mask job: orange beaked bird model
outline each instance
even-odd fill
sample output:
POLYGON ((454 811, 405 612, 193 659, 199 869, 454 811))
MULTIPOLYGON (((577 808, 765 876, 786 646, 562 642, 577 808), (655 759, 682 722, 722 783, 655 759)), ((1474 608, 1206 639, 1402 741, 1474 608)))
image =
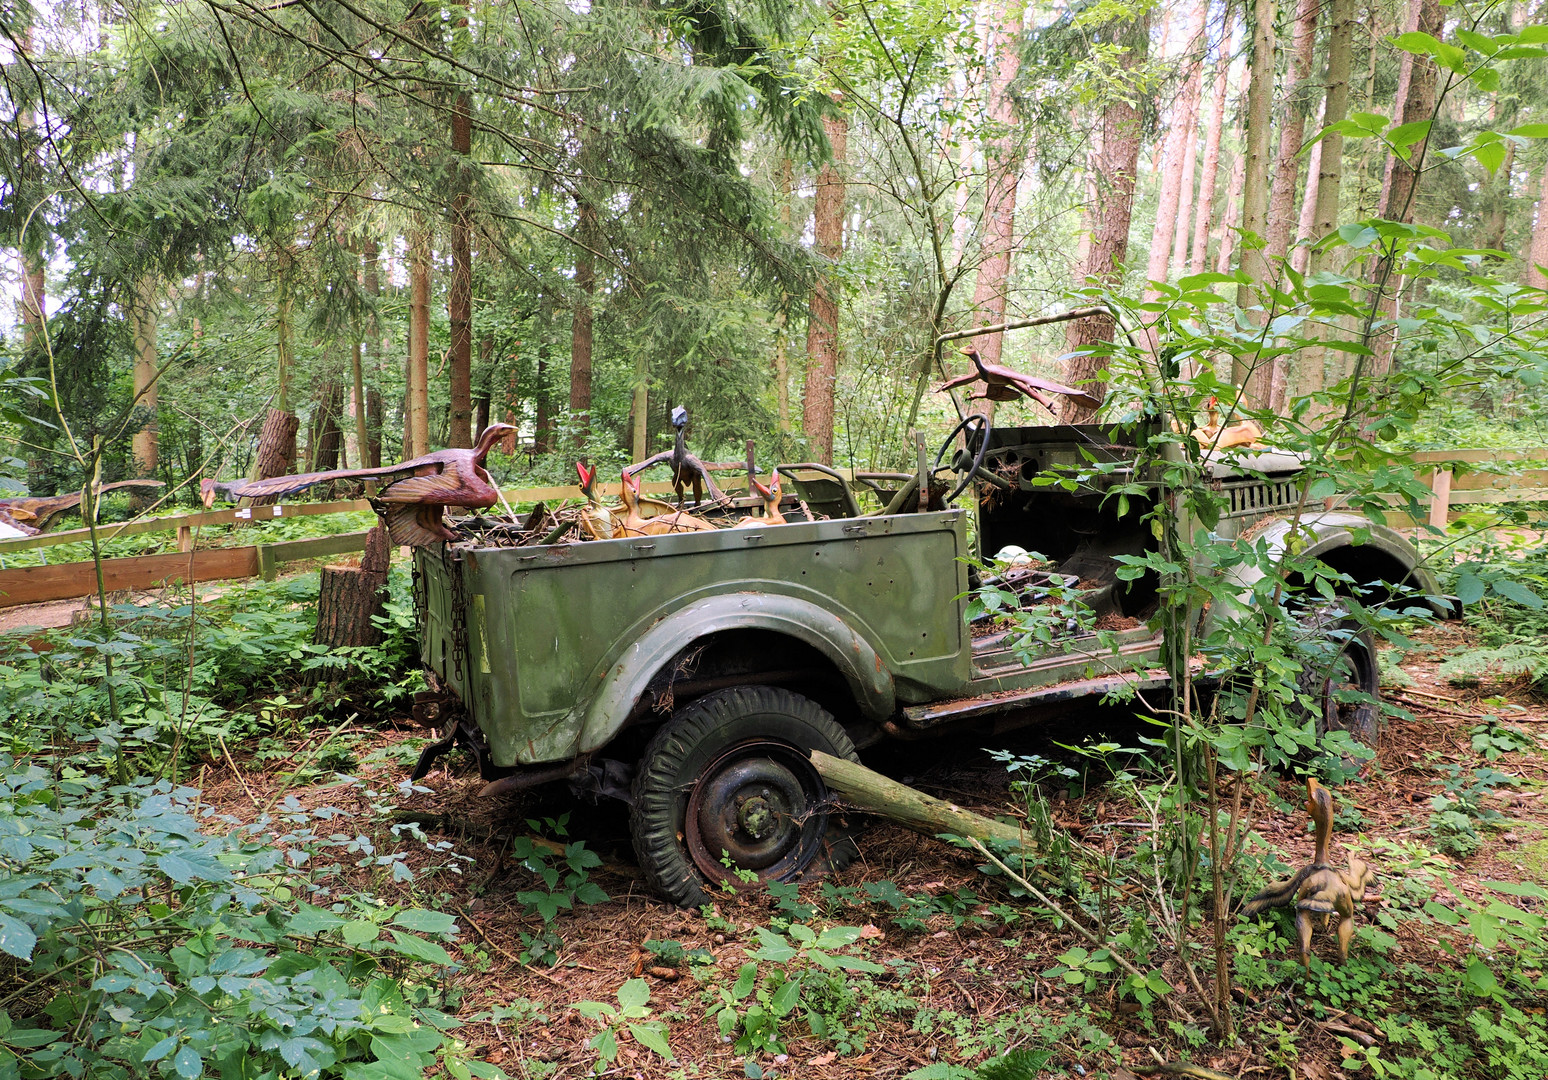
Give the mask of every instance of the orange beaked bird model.
POLYGON ((967 349, 963 352, 975 367, 975 372, 948 381, 937 389, 937 394, 981 380, 986 384, 985 393, 973 396, 995 401, 1011 401, 1020 396, 1029 397, 1053 412, 1057 411, 1052 401, 1044 392, 1067 396, 1085 408, 1098 408, 1102 403, 1084 391, 1037 377, 1018 372, 1000 365, 984 363, 976 350, 967 349))
POLYGON ((621 521, 616 522, 613 537, 653 535, 684 532, 713 530, 717 527, 703 519, 679 510, 657 515, 648 519, 639 514, 640 493, 638 477, 625 471, 622 475, 622 487, 621 496, 625 513, 621 521))
POLYGON ((423 546, 458 538, 444 523, 444 507, 488 508, 498 503, 499 494, 483 464, 490 450, 503 436, 516 430, 512 425, 497 423, 487 427, 474 448, 449 448, 386 467, 328 471, 250 481, 219 482, 208 479, 201 480, 201 493, 206 507, 212 506, 217 493, 229 499, 287 496, 328 480, 382 479, 384 485, 372 501, 386 523, 393 544, 423 546))
POLYGON ((761 518, 750 515, 738 521, 734 527, 752 527, 787 523, 779 508, 782 492, 780 476, 777 470, 772 476, 770 484, 766 486, 754 478, 751 482, 753 487, 764 501, 764 512, 761 518))

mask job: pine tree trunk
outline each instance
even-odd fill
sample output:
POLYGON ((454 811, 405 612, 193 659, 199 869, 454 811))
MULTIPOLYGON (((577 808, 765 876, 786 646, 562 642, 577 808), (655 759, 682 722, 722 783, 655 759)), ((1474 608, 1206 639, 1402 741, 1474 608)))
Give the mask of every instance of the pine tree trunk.
MULTIPOLYGON (((1090 242, 1082 272, 1084 280, 1115 284, 1122 280, 1120 266, 1125 258, 1132 215, 1136 168, 1140 149, 1141 120, 1136 101, 1115 91, 1104 107, 1100 144, 1090 159, 1089 171, 1098 186, 1098 198, 1087 211, 1097 217, 1089 223, 1090 242)), ((1106 358, 1088 354, 1093 345, 1112 341, 1115 325, 1112 316, 1105 314, 1067 323, 1066 352, 1071 354, 1066 367, 1066 382, 1083 389, 1099 401, 1105 398, 1106 384, 1095 377, 1107 367, 1106 358)), ((1117 33, 1128 48, 1119 61, 1126 73, 1145 65, 1149 36, 1149 15, 1138 16, 1117 33)), ((1087 423, 1097 413, 1068 398, 1062 399, 1061 422, 1068 424, 1087 423)))
POLYGON ((1202 33, 1207 10, 1203 4, 1198 4, 1191 19, 1184 47, 1184 63, 1189 66, 1190 73, 1176 101, 1160 161, 1161 182, 1147 262, 1144 298, 1153 299, 1160 294, 1152 282, 1167 282, 1172 248, 1178 222, 1180 201, 1185 197, 1182 186, 1183 162, 1194 136, 1189 118, 1188 94, 1195 85, 1190 68, 1196 57, 1196 43, 1202 33))
MULTIPOLYGON (((382 398, 377 387, 380 373, 387 354, 387 338, 377 311, 381 293, 378 244, 368 237, 363 243, 364 263, 363 278, 365 291, 372 300, 372 307, 365 332, 372 344, 372 378, 365 380, 363 359, 357 374, 356 423, 360 449, 358 456, 364 467, 379 467, 381 463, 382 398), (366 388, 361 394, 362 382, 366 388)), ((367 481, 366 488, 367 494, 374 494, 376 483, 367 481)))
POLYGON ((132 449, 138 476, 154 476, 159 464, 158 427, 157 413, 159 396, 157 382, 158 352, 157 333, 158 327, 157 276, 147 272, 137 281, 134 295, 127 304, 134 356, 133 387, 136 398, 136 407, 145 409, 148 414, 147 422, 133 437, 132 449))
POLYGON ((319 390, 312 428, 314 445, 310 448, 311 471, 329 471, 339 468, 340 451, 342 444, 342 429, 338 421, 343 405, 343 387, 338 380, 330 378, 322 384, 319 390))
POLYGON ((593 301, 595 289, 595 259, 590 245, 596 235, 597 210, 589 203, 583 202, 579 207, 577 230, 580 245, 576 248, 574 281, 576 294, 572 315, 571 358, 569 404, 576 448, 581 449, 589 436, 592 386, 593 322, 593 301))
POLYGON ((358 565, 339 565, 323 567, 320 576, 317 626, 314 633, 314 643, 333 649, 358 646, 376 646, 382 641, 382 633, 373 620, 383 612, 387 596, 386 587, 390 565, 390 545, 385 527, 377 526, 368 533, 365 550, 358 565))
POLYGON ((1207 265, 1209 235, 1213 220, 1213 209, 1229 81, 1229 61, 1234 43, 1234 35, 1223 31, 1220 51, 1214 68, 1212 92, 1212 108, 1199 184, 1189 271, 1194 274, 1202 273, 1207 265))
POLYGON ((644 349, 636 351, 635 360, 634 383, 631 407, 631 450, 635 461, 643 460, 648 454, 648 389, 649 379, 648 356, 644 349))
MULTIPOLYGON (((1218 232, 1216 271, 1223 274, 1230 271, 1237 238, 1235 228, 1240 223, 1241 193, 1244 187, 1246 171, 1246 154, 1238 153, 1234 159, 1227 187, 1227 199, 1218 232)), ((1239 103, 1245 103, 1248 88, 1251 81, 1251 64, 1244 64, 1240 78, 1238 98, 1239 103)), ((1243 117, 1239 114, 1233 125, 1233 142, 1239 147, 1244 144, 1244 128, 1243 117)))
MULTIPOLYGON (((1241 231, 1261 236, 1266 232, 1269 189, 1271 114, 1275 76, 1274 54, 1277 0, 1254 0, 1252 21, 1252 49, 1245 132, 1241 231)), ((1243 401, 1248 408, 1264 408, 1269 404, 1271 365, 1252 353, 1233 357, 1232 381, 1243 389, 1243 401)), ((1260 287, 1270 285, 1272 272, 1263 248, 1245 244, 1239 261, 1242 271, 1260 287)), ((1252 285, 1238 286, 1237 306, 1246 309, 1254 302, 1252 285)))
POLYGON ((471 104, 467 93, 457 95, 452 114, 451 146, 458 172, 454 185, 455 194, 451 210, 451 274, 448 284, 449 353, 449 418, 448 447, 466 448, 473 446, 471 429, 472 415, 471 390, 472 364, 472 275, 470 167, 471 141, 471 104))
POLYGON ((254 471, 254 479, 265 479, 289 474, 292 470, 296 459, 296 437, 299 427, 299 420, 294 414, 276 409, 269 409, 260 436, 254 471))
POLYGON ((1283 259, 1287 254, 1297 216, 1296 208, 1299 201, 1300 157, 1307 113, 1313 111, 1313 97, 1305 92, 1310 75, 1321 0, 1298 0, 1288 70, 1281 90, 1286 100, 1274 170, 1273 185, 1266 232, 1267 258, 1283 259))
MULTIPOLYGON (((778 310, 775 315, 773 373, 778 431, 782 433, 791 431, 791 415, 789 386, 788 329, 790 309, 790 295, 781 287, 778 310)), ((791 202, 794 191, 793 163, 789 155, 781 158, 778 177, 780 194, 779 216, 782 226, 782 236, 787 240, 792 239, 792 213, 791 202)))
MULTIPOLYGON (((1014 237, 1014 223, 1019 179, 1024 157, 1024 144, 1017 134, 1010 89, 1019 71, 1019 46, 1023 12, 1022 0, 1002 0, 990 12, 985 37, 986 51, 991 71, 988 112, 995 135, 985 145, 987 180, 981 234, 980 258, 973 300, 974 320, 980 327, 1004 322, 1014 237)), ((1004 333, 998 332, 973 339, 984 362, 998 364, 1002 355, 1004 333)), ((982 393, 983 383, 974 383, 974 393, 982 393)), ((985 401, 986 408, 992 410, 993 402, 985 401)))
MULTIPOLYGON (((17 128, 19 137, 20 191, 12 191, 13 198, 21 195, 29 202, 39 204, 24 206, 21 213, 25 234, 20 239, 21 287, 20 313, 23 345, 28 346, 41 338, 46 316, 46 244, 42 197, 44 187, 36 127, 36 116, 31 108, 22 108, 17 112, 17 128)), ((19 54, 25 58, 31 54, 33 43, 32 20, 20 8, 15 19, 20 31, 19 54)))
POLYGON ((1524 281, 1528 286, 1541 289, 1548 288, 1548 273, 1544 273, 1548 265, 1548 163, 1545 163, 1541 182, 1540 197, 1537 203, 1524 281))
MULTIPOLYGON (((1407 223, 1413 220, 1414 200, 1428 142, 1427 138, 1411 146, 1408 161, 1389 153, 1376 217, 1407 223)), ((1395 113, 1398 123, 1406 124, 1431 119, 1435 109, 1437 89, 1437 67, 1430 58, 1404 52, 1401 61, 1395 113)), ((1397 288, 1391 260, 1384 256, 1373 260, 1371 279, 1378 296, 1379 317, 1387 322, 1395 317, 1397 288)), ((1396 345, 1396 329, 1390 326, 1371 338, 1372 354, 1368 360, 1367 375, 1373 379, 1382 379, 1391 371, 1396 345)), ((1411 0, 1407 29, 1440 37, 1443 25, 1442 9, 1438 0, 1411 0)))
POLYGON ((1315 234, 1317 197, 1321 181, 1321 161, 1323 142, 1319 140, 1312 145, 1307 157, 1307 176, 1295 233, 1295 242, 1290 253, 1290 264, 1298 273, 1306 274, 1310 260, 1310 246, 1317 238, 1315 234))
POLYGON ((1488 188, 1491 211, 1484 230, 1482 247, 1503 251, 1510 207, 1513 200, 1512 177, 1516 145, 1507 140, 1504 159, 1499 169, 1489 181, 1488 188))
MULTIPOLYGON (((809 308, 806 375, 803 402, 803 427, 811 456, 821 463, 831 463, 833 455, 835 404, 834 397, 839 363, 838 306, 831 274, 819 273, 810 298, 809 308)), ((847 152, 848 123, 844 116, 830 116, 823 121, 831 150, 831 160, 822 166, 817 180, 814 203, 814 229, 817 253, 832 267, 843 257, 843 224, 845 201, 845 181, 842 172, 847 152)))
POLYGON ((1208 8, 1206 3, 1200 3, 1194 35, 1189 54, 1189 71, 1183 94, 1184 114, 1182 118, 1186 131, 1175 226, 1169 263, 1169 275, 1173 267, 1179 275, 1188 273, 1191 215, 1196 202, 1195 183, 1198 160, 1197 126, 1202 88, 1204 54, 1207 48, 1206 20, 1208 8))
POLYGON ((429 453, 428 342, 431 264, 432 260, 430 236, 427 228, 419 224, 412 235, 408 253, 410 288, 410 304, 406 433, 408 437, 403 456, 408 459, 429 453))

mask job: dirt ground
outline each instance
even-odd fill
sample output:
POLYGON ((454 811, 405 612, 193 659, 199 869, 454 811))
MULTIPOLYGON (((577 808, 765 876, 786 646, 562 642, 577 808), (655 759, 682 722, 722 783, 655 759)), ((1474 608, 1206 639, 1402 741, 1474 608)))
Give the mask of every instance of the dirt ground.
MULTIPOLYGON (((711 918, 666 907, 645 888, 633 863, 622 806, 578 806, 563 789, 484 800, 467 758, 453 754, 400 807, 432 816, 430 836, 471 861, 397 842, 424 873, 413 901, 458 915, 469 956, 448 988, 447 1008, 469 1021, 460 1034, 480 1054, 520 1078, 587 1076, 597 1057, 585 1044, 600 1028, 572 1007, 583 1000, 613 1002, 622 983, 636 976, 649 980, 654 1017, 667 1021, 678 1064, 671 1066, 625 1037, 611 1075, 638 1077, 754 1075, 707 1013, 758 942, 753 929, 780 915, 767 893, 725 896, 711 918), (568 831, 604 859, 592 876, 612 900, 558 915, 551 928, 562 942, 554 966, 520 964, 523 936, 541 933, 544 925, 516 895, 533 887, 533 876, 509 855, 513 839, 568 811, 568 831), (668 968, 642 946, 667 938, 704 953, 707 962, 668 968)), ((991 1047, 1050 1040, 1058 1047, 1047 1076, 1118 1076, 1179 1054, 1161 1007, 1149 1018, 1116 998, 1107 982, 1088 997, 1045 972, 1080 938, 1023 908, 1010 924, 988 913, 993 905, 1014 904, 1001 880, 980 874, 970 854, 886 822, 869 821, 858 834, 859 861, 826 881, 839 891, 890 880, 901 892, 934 896, 941 902, 921 927, 900 928, 891 910, 860 895, 812 921, 865 925, 864 955, 891 967, 865 999, 847 1004, 860 1037, 841 1049, 813 1037, 800 1019, 789 1024, 786 1055, 753 1054, 762 1075, 815 1078, 899 1077, 936 1061, 971 1063, 991 1047)), ((1361 831, 1335 836, 1335 862, 1348 846, 1367 855, 1374 840, 1423 839, 1441 763, 1482 764, 1469 748, 1468 729, 1486 715, 1498 715, 1535 736, 1539 747, 1499 763, 1523 781, 1495 801, 1509 822, 1485 833, 1485 847, 1454 869, 1461 889, 1474 893, 1482 880, 1548 880, 1548 708, 1517 690, 1456 688, 1436 679, 1436 664, 1460 643, 1463 630, 1445 626, 1428 630, 1402 664, 1410 684, 1387 689, 1388 698, 1414 714, 1384 728, 1373 778, 1338 788, 1339 807, 1359 810, 1361 831)), ((977 746, 960 741, 879 749, 867 763, 933 794, 998 815, 1013 809, 1007 773, 977 746)), ((403 776, 424 733, 405 720, 359 730, 357 788, 328 777, 291 791, 305 805, 332 805, 356 812, 354 826, 392 847, 388 823, 375 818, 365 788, 380 791, 403 776)), ((1239 995, 1238 1019, 1273 1018, 1298 1032, 1296 1078, 1340 1077, 1340 1038, 1374 1038, 1373 1018, 1348 1012, 1317 1018, 1294 984, 1255 996, 1239 995)), ((231 759, 211 760, 200 772, 207 803, 249 821, 274 793, 285 762, 261 766, 235 747, 231 759)), ((1310 861, 1311 844, 1295 783, 1285 780, 1278 798, 1298 808, 1288 817, 1263 798, 1245 807, 1253 827, 1292 863, 1310 861)), ((1020 739, 1017 751, 1059 756, 1059 744, 1101 732, 1131 744, 1140 728, 1120 710, 1093 709, 1078 720, 1020 739)), ((1096 787, 1081 798, 1054 798, 1056 820, 1089 839, 1124 829, 1130 812, 1096 787)), ((1192 1060, 1234 1077, 1287 1075, 1258 1045, 1197 1052, 1192 1060)), ((1400 935, 1401 958, 1425 964, 1452 963, 1426 940, 1400 935)), ((1367 925, 1384 903, 1379 884, 1358 916, 1367 925)), ((378 876, 358 882, 408 902, 378 876)), ((821 907, 821 884, 803 885, 802 899, 821 907)), ((1318 954, 1332 957, 1331 942, 1323 938, 1318 954)))

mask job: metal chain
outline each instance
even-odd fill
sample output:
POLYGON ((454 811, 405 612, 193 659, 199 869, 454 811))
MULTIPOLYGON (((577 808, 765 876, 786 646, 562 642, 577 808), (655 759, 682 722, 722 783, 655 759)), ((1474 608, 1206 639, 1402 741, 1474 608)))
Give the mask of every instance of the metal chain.
POLYGON ((450 545, 442 545, 443 565, 450 585, 453 681, 459 684, 463 683, 463 666, 467 649, 467 599, 463 571, 464 565, 462 560, 453 557, 450 545))

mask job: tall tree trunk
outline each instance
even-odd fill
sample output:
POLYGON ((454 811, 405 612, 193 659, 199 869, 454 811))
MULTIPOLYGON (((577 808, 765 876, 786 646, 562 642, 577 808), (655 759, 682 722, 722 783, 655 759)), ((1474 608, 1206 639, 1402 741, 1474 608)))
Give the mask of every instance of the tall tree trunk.
MULTIPOLYGON (((1237 239, 1236 228, 1240 223, 1241 197, 1245 181, 1247 159, 1244 153, 1238 153, 1234 159, 1227 187, 1227 198, 1218 233, 1216 272, 1229 273, 1237 239)), ((1238 115, 1233 125, 1233 141, 1239 148, 1245 144, 1244 116, 1247 91, 1251 81, 1252 68, 1250 64, 1244 64, 1240 75, 1238 98, 1239 106, 1238 115)))
POLYGON ((294 253, 288 245, 283 245, 276 250, 276 354, 278 387, 274 403, 261 430, 258 450, 254 460, 253 479, 264 479, 289 474, 296 461, 296 435, 300 424, 291 407, 291 391, 294 363, 292 344, 294 253))
MULTIPOLYGON (((1098 186, 1098 199, 1089 205, 1088 214, 1095 215, 1086 228, 1091 237, 1082 272, 1082 279, 1116 285, 1121 279, 1121 264, 1125 258, 1132 215, 1136 168, 1140 149, 1141 126, 1136 87, 1116 88, 1104 107, 1100 144, 1091 157, 1088 169, 1098 186)), ((1106 384, 1096 378, 1106 367, 1106 358, 1092 354, 1093 347, 1112 340, 1116 325, 1110 315, 1104 314, 1067 323, 1066 352, 1071 354, 1066 367, 1066 381, 1085 390, 1099 401, 1105 398, 1106 384)), ((1149 19, 1146 13, 1116 28, 1118 41, 1129 47, 1119 62, 1126 73, 1144 66, 1149 38, 1149 19)), ((1061 421, 1068 424, 1088 423, 1096 413, 1065 397, 1062 402, 1061 421)))
MULTIPOLYGON (((1329 11, 1329 24, 1322 123, 1324 130, 1343 121, 1347 116, 1355 15, 1355 0, 1332 0, 1329 11)), ((1316 147, 1313 166, 1317 174, 1314 198, 1308 191, 1308 199, 1313 205, 1313 219, 1309 234, 1313 242, 1320 241, 1335 229, 1339 221, 1344 166, 1343 135, 1334 129, 1323 136, 1316 147)), ((1329 359, 1327 349, 1316 347, 1306 351, 1298 360, 1295 392, 1299 395, 1317 394, 1326 384, 1326 369, 1329 359)), ((1306 270, 1313 273, 1324 267, 1328 257, 1322 252, 1308 252, 1306 270)))
MULTIPOLYGON (((803 404, 803 426, 811 455, 819 462, 832 464, 835 409, 834 397, 839 363, 838 306, 831 272, 819 273, 810 298, 808 326, 807 363, 803 404)), ((817 253, 831 266, 836 265, 843 256, 843 224, 845 200, 845 182, 842 171, 847 156, 848 122, 842 115, 825 118, 823 122, 831 150, 831 160, 822 166, 817 179, 814 203, 814 228, 817 253)))
POLYGON ((474 441, 475 445, 491 422, 492 404, 492 390, 495 372, 493 366, 494 338, 487 333, 480 339, 479 350, 480 367, 483 372, 483 388, 474 398, 474 441))
POLYGON ((576 449, 583 447, 589 435, 592 386, 593 304, 595 289, 595 261, 591 245, 597 233, 597 212, 589 202, 581 202, 579 209, 577 229, 579 245, 576 249, 574 282, 576 297, 573 307, 569 405, 576 449))
POLYGON ((1179 275, 1188 273, 1191 215, 1196 202, 1195 183, 1198 160, 1197 126, 1200 113, 1204 54, 1207 48, 1206 22, 1208 6, 1201 2, 1199 6, 1198 23, 1190 48, 1188 76, 1183 95, 1185 108, 1182 120, 1186 130, 1175 225, 1168 270, 1174 267, 1179 275))
POLYGON ((1323 147, 1322 140, 1314 142, 1307 157, 1307 176, 1295 233, 1295 241, 1290 252, 1290 264, 1298 273, 1306 274, 1310 262, 1310 246, 1317 238, 1315 234, 1317 197, 1321 181, 1321 159, 1323 147))
POLYGON ((1296 210, 1299 200, 1300 158, 1307 114, 1314 112, 1314 97, 1307 92, 1321 0, 1298 0, 1288 69, 1282 88, 1285 104, 1275 165, 1266 236, 1268 259, 1282 259, 1287 255, 1296 217, 1296 210))
POLYGON ((343 444, 342 431, 339 420, 343 407, 344 393, 342 384, 335 378, 329 377, 319 388, 312 428, 312 446, 309 452, 311 471, 330 471, 340 467, 341 448, 343 444))
POLYGON ((410 286, 410 303, 407 404, 407 432, 409 445, 404 450, 405 460, 429 453, 429 319, 430 281, 432 257, 429 229, 422 223, 417 223, 411 236, 408 254, 410 286))
POLYGON ((1229 66, 1234 43, 1234 34, 1230 28, 1230 16, 1228 8, 1224 15, 1220 45, 1213 73, 1211 113, 1200 177, 1189 271, 1194 274, 1203 273, 1207 264, 1209 235, 1213 220, 1213 208, 1229 82, 1229 66))
MULTIPOLYGON (((1261 236, 1266 232, 1269 189, 1271 118, 1275 70, 1274 58, 1277 0, 1254 0, 1252 20, 1252 50, 1245 131, 1242 224, 1243 232, 1261 236)), ((1250 408, 1266 408, 1270 395, 1270 365, 1249 352, 1233 358, 1232 381, 1243 388, 1244 403, 1250 408)), ((1271 283, 1271 269, 1263 249, 1254 244, 1244 245, 1240 261, 1241 270, 1260 288, 1271 283)), ((1237 305, 1245 310, 1253 302, 1253 286, 1245 284, 1238 287, 1237 305)))
POLYGON ((473 445, 471 427, 472 415, 471 392, 472 360, 472 272, 470 171, 471 139, 471 108, 469 95, 464 92, 457 95, 452 114, 451 149, 456 158, 454 166, 457 170, 451 216, 451 274, 448 286, 449 350, 449 447, 467 448, 473 445))
MULTIPOLYGON (((363 412, 357 411, 356 421, 362 448, 360 459, 367 468, 381 466, 382 400, 378 387, 380 375, 387 357, 388 336, 378 310, 381 294, 379 247, 373 238, 367 238, 362 245, 364 255, 363 272, 365 291, 373 300, 366 331, 372 350, 372 377, 366 380, 367 389, 364 395, 363 412)), ((366 488, 368 493, 374 494, 375 484, 368 481, 366 488)))
MULTIPOLYGON (((775 316, 774 357, 773 361, 778 431, 784 433, 791 431, 791 417, 789 387, 788 330, 790 307, 790 295, 781 287, 778 309, 775 316)), ((791 202, 794 190, 793 164, 789 155, 781 158, 779 173, 779 186, 781 194, 779 216, 785 238, 789 239, 792 229, 792 213, 791 202)))
POLYGON ((1166 282, 1181 200, 1185 197, 1182 186, 1183 161, 1195 137, 1189 117, 1189 92, 1197 88, 1191 70, 1197 56, 1196 46, 1203 31, 1208 8, 1200 2, 1191 16, 1184 45, 1184 64, 1189 73, 1175 103, 1159 166, 1161 177, 1157 211, 1153 227, 1146 272, 1145 299, 1153 299, 1160 294, 1152 282, 1166 282))
MULTIPOLYGON (((1414 200, 1428 142, 1426 138, 1412 145, 1408 160, 1389 153, 1376 217, 1407 223, 1413 220, 1414 200)), ((1437 90, 1437 67, 1430 58, 1403 52, 1396 98, 1396 122, 1406 124, 1431 119, 1435 110, 1437 90)), ((1384 256, 1374 260, 1372 282, 1376 290, 1381 319, 1389 320, 1395 317, 1397 284, 1394 280, 1392 260, 1384 256)), ((1442 32, 1443 16, 1439 0, 1411 0, 1407 30, 1425 33, 1438 38, 1442 32)), ((1372 380, 1386 376, 1391 370, 1395 348, 1395 328, 1388 328, 1371 340, 1372 353, 1367 373, 1372 380)))
MULTIPOLYGON (((24 223, 19 242, 21 285, 20 313, 23 345, 28 346, 42 337, 46 315, 45 277, 46 249, 43 208, 41 196, 43 187, 39 142, 36 131, 36 116, 31 108, 22 108, 17 113, 18 133, 20 137, 21 190, 12 194, 22 198, 21 213, 24 223)), ((25 58, 32 54, 33 36, 32 20, 23 8, 19 13, 20 55, 25 58)), ((43 87, 39 84, 36 88, 40 96, 43 87)))
POLYGON ((1548 288, 1548 247, 1548 163, 1545 163, 1541 182, 1540 197, 1537 203, 1524 281, 1529 287, 1541 289, 1548 288))
MULTIPOLYGON (((1024 158, 1024 145, 1016 129, 1010 88, 1019 71, 1019 46, 1023 12, 1023 0, 999 0, 985 31, 987 62, 991 69, 987 110, 994 134, 984 145, 987 180, 981 232, 980 260, 973 300, 974 319, 980 327, 1004 322, 1014 236, 1014 222, 1019 178, 1024 158)), ((975 338, 978 351, 986 363, 1000 363, 1004 333, 998 332, 975 338)), ((982 392, 983 384, 974 383, 975 392, 982 392)), ((993 401, 985 401, 986 408, 992 410, 993 401)))
POLYGON ((137 281, 134 295, 127 305, 134 354, 133 385, 138 407, 148 411, 147 423, 133 436, 132 448, 138 476, 153 476, 159 464, 158 429, 158 390, 157 383, 158 349, 157 334, 159 313, 157 301, 158 279, 153 272, 145 272, 137 281))
POLYGON ((1505 156, 1499 168, 1487 184, 1491 209, 1482 236, 1482 247, 1503 251, 1510 207, 1513 200, 1512 179, 1515 151, 1515 142, 1506 141, 1505 156))

